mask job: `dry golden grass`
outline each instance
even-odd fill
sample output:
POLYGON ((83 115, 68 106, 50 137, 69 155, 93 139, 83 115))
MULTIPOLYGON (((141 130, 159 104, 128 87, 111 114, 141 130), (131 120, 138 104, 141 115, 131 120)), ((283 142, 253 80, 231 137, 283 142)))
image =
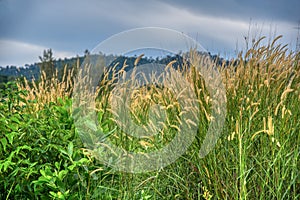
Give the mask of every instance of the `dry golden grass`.
MULTIPOLYGON (((291 109, 292 102, 289 102, 291 98, 288 98, 289 95, 298 98, 299 105, 299 90, 300 82, 299 53, 288 52, 287 44, 283 46, 276 41, 282 37, 278 36, 271 44, 259 46, 264 38, 262 38, 255 43, 251 49, 246 52, 243 57, 241 53, 238 59, 231 62, 229 66, 223 65, 220 71, 223 77, 223 81, 226 86, 227 95, 229 103, 228 108, 236 107, 236 109, 229 109, 229 112, 235 117, 231 119, 233 122, 238 120, 240 124, 244 124, 248 123, 255 124, 256 127, 249 127, 257 130, 258 123, 261 129, 252 134, 251 140, 257 137, 259 133, 265 133, 270 136, 272 142, 276 142, 277 146, 280 146, 279 142, 273 137, 274 133, 274 119, 281 112, 281 119, 287 118, 286 120, 296 117, 291 109), (239 113, 230 112, 233 110, 239 110, 239 113)), ((228 139, 231 141, 236 132, 229 133, 228 139)))
POLYGON ((58 78, 58 73, 57 69, 54 76, 50 79, 48 79, 46 73, 42 70, 40 80, 36 82, 34 79, 31 83, 26 79, 24 79, 24 82, 18 82, 17 85, 20 90, 28 90, 28 95, 24 97, 28 102, 29 105, 31 101, 32 102, 37 102, 33 104, 32 111, 43 109, 44 105, 49 104, 47 103, 53 102, 58 103, 58 98, 63 100, 70 97, 72 93, 73 87, 74 69, 68 71, 65 65, 63 75, 61 82, 58 78))
MULTIPOLYGON (((276 41, 282 37, 278 36, 270 45, 259 45, 265 38, 259 39, 244 55, 240 54, 236 60, 232 60, 227 66, 225 62, 217 68, 222 77, 222 81, 225 86, 228 101, 235 102, 235 106, 239 112, 236 116, 242 116, 245 111, 251 112, 250 120, 253 120, 256 116, 262 112, 266 112, 263 117, 277 116, 281 112, 282 118, 286 116, 291 116, 292 112, 285 104, 288 95, 292 93, 298 96, 298 101, 300 98, 300 91, 299 55, 288 51, 287 46, 277 45, 276 41), (269 105, 266 107, 261 105, 269 105)), ((92 94, 89 88, 91 80, 88 76, 90 68, 87 66, 79 72, 80 76, 76 82, 76 87, 85 98, 97 99, 93 104, 87 107, 96 107, 97 111, 107 112, 115 114, 111 107, 113 89, 119 86, 118 79, 127 79, 131 81, 132 86, 138 86, 138 81, 133 73, 129 78, 126 69, 127 65, 125 61, 121 70, 116 70, 118 63, 113 67, 105 70, 104 76, 100 83, 95 90, 96 92, 92 94)), ((26 100, 36 101, 35 109, 40 109, 46 104, 50 102, 57 102, 58 98, 63 99, 72 95, 74 84, 74 71, 68 71, 66 66, 63 74, 62 82, 58 80, 57 75, 48 80, 44 71, 42 73, 41 80, 37 83, 35 82, 29 83, 25 80, 24 84, 18 83, 18 88, 29 91, 26 100)), ((148 120, 147 112, 152 105, 159 104, 169 111, 173 110, 180 114, 180 107, 175 93, 166 87, 157 87, 153 85, 150 87, 138 87, 132 91, 129 110, 135 121, 139 123, 144 123, 148 120)), ((183 69, 171 72, 172 66, 177 61, 172 61, 167 65, 165 70, 173 73, 172 76, 179 72, 183 78, 182 81, 188 83, 197 97, 200 111, 208 122, 212 119, 210 108, 213 100, 207 89, 210 85, 203 78, 216 63, 209 63, 207 71, 197 71, 195 66, 201 62, 201 57, 194 50, 189 53, 190 59, 190 65, 183 63, 183 69)), ((166 80, 171 81, 180 88, 181 82, 175 79, 171 80, 171 75, 161 83, 162 86, 170 85, 166 80)), ((135 60, 134 65, 137 66, 143 54, 135 60)), ((144 76, 144 81, 149 83, 158 80, 147 80, 145 73, 144 76)))

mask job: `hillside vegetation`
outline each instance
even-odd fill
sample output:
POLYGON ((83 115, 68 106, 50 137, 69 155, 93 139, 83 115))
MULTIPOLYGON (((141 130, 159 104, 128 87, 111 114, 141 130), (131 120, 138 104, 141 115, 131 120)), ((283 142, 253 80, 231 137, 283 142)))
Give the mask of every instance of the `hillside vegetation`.
MULTIPOLYGON (((199 153, 203 137, 211 119, 210 107, 212 102, 202 77, 193 67, 193 61, 187 70, 178 69, 194 90, 198 99, 200 111, 198 129, 195 140, 184 154, 173 163, 158 171, 139 173, 116 172, 99 161, 96 154, 84 145, 75 127, 72 112, 74 80, 73 71, 66 67, 61 80, 55 75, 49 79, 46 73, 42 73, 41 79, 37 82, 27 80, 20 82, 8 82, 0 94, 0 199, 203 199, 300 199, 300 119, 300 70, 299 53, 290 52, 286 45, 278 44, 279 36, 270 45, 260 45, 263 38, 255 43, 248 51, 229 63, 219 64, 218 69, 226 90, 227 112, 224 128, 214 149, 205 158, 200 158, 199 153)), ((181 123, 176 117, 180 112, 176 98, 167 88, 149 87, 141 87, 132 97, 131 113, 136 122, 142 124, 148 121, 145 113, 154 102, 166 106, 168 122, 164 127, 163 134, 150 138, 135 139, 123 133, 118 126, 118 121, 114 120, 110 103, 111 89, 117 84, 115 78, 124 75, 124 71, 120 70, 111 76, 105 75, 100 83, 95 96, 99 126, 97 128, 105 137, 126 149, 143 152, 154 151, 165 145, 176 132, 176 125, 181 123)))

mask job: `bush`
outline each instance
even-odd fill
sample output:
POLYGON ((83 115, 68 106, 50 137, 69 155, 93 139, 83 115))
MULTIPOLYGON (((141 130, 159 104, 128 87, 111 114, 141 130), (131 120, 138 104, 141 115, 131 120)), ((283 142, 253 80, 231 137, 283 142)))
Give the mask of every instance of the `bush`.
POLYGON ((15 199, 21 199, 25 198, 34 199, 39 198, 48 200, 50 196, 61 199, 69 197, 76 197, 79 191, 86 190, 88 177, 89 175, 87 167, 91 162, 83 153, 80 148, 82 144, 76 135, 74 130, 73 121, 70 115, 71 100, 59 101, 61 103, 51 103, 44 105, 44 109, 38 111, 34 113, 30 113, 30 106, 34 103, 29 103, 21 97, 26 95, 26 91, 19 91, 14 83, 8 83, 5 88, 1 91, 2 97, 0 105, 0 173, 0 199, 11 197, 15 199))

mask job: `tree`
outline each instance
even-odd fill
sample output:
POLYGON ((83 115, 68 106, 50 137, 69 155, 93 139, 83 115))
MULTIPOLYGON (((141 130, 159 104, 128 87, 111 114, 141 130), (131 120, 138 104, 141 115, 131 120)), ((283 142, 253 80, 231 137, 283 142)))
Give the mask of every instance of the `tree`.
POLYGON ((53 56, 52 49, 48 49, 43 51, 43 56, 39 56, 39 58, 41 62, 40 69, 46 73, 46 77, 47 79, 51 79, 55 74, 55 63, 54 65, 55 60, 53 56))
POLYGON ((84 57, 91 55, 90 54, 89 50, 87 48, 84 52, 84 57))

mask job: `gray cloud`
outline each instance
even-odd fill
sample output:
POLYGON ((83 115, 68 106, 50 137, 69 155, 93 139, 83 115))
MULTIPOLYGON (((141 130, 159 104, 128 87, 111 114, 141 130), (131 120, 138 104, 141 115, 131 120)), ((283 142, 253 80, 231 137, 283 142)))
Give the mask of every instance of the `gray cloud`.
POLYGON ((263 1, 259 0, 250 0, 252 1, 244 0, 205 0, 201 1, 197 0, 188 0, 184 1, 178 0, 159 0, 162 2, 185 9, 195 13, 199 13, 211 16, 216 16, 225 17, 233 19, 237 19, 248 20, 251 18, 257 20, 275 20, 292 22, 297 23, 300 19, 300 0, 288 0, 290 1, 282 0, 267 0, 263 1))
MULTIPOLYGON (((253 19, 252 23, 257 32, 262 31, 265 35, 270 33, 269 27, 272 25, 277 34, 285 34, 285 43, 291 43, 295 42, 297 32, 293 27, 297 26, 297 22, 300 18, 298 12, 299 4, 299 0, 291 0, 287 3, 281 0, 251 1, 237 1, 231 0, 223 1, 219 0, 203 1, 156 0, 152 1, 146 1, 130 0, 126 1, 120 0, 106 0, 100 1, 94 0, 88 1, 70 0, 62 1, 56 0, 48 1, 30 0, 26 1, 10 0, 2 0, 0 3, 0 40, 5 41, 11 41, 45 47, 52 48, 58 52, 73 52, 77 54, 82 54, 85 49, 92 49, 100 42, 112 35, 128 29, 140 27, 155 26, 173 29, 186 33, 196 39, 206 48, 214 53, 223 52, 233 52, 237 43, 241 46, 244 42, 242 37, 247 34, 249 26, 249 19, 253 19)), ((12 52, 6 55, 9 63, 9 55, 15 55, 10 58, 16 60, 18 55, 10 48, 12 52)))
MULTIPOLYGON (((43 50, 48 48, 48 47, 29 44, 28 43, 12 41, 8 40, 0 40, 0 66, 14 65, 15 66, 22 66, 27 63, 28 64, 32 64, 36 61, 38 61, 38 55, 40 55, 43 50)), ((73 56, 75 55, 74 52, 56 51, 55 49, 54 52, 55 58, 63 58, 73 56)))

